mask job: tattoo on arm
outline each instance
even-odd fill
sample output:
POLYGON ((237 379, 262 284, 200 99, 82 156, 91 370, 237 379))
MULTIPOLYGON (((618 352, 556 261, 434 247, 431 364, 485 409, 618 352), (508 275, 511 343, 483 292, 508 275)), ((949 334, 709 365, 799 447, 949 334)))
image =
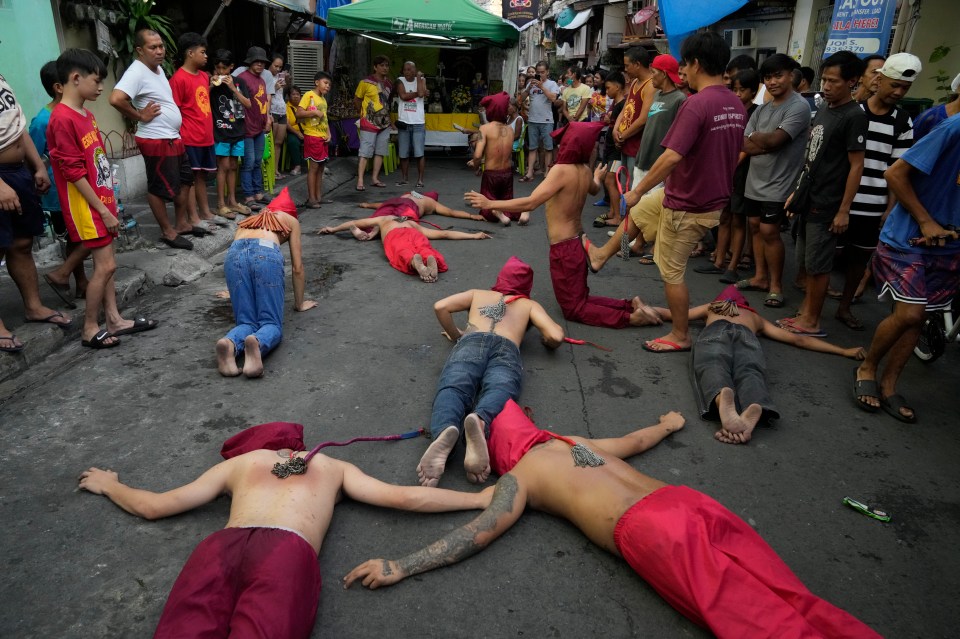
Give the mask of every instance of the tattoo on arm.
POLYGON ((382 560, 382 572, 383 576, 388 576, 392 575, 392 570, 387 560, 382 560))
POLYGON ((514 510, 518 489, 516 478, 507 473, 498 482, 490 506, 474 520, 452 532, 430 545, 399 560, 398 564, 404 576, 410 576, 455 563, 467 558, 480 551, 492 540, 488 535, 496 529, 498 518, 514 510))

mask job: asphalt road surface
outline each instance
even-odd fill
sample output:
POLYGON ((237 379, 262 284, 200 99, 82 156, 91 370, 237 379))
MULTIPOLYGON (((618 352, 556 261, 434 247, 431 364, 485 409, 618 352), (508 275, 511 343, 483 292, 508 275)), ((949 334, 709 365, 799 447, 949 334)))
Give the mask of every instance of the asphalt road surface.
MULTIPOLYGON (((4 578, 0 582, 0 637, 150 637, 172 584, 194 545, 227 521, 228 498, 179 516, 150 523, 126 514, 103 498, 76 491, 77 474, 91 465, 113 468, 131 485, 162 491, 187 482, 218 461, 222 441, 250 424, 279 420, 304 423, 308 448, 316 441, 401 432, 428 425, 436 378, 450 349, 431 310, 433 301, 460 290, 489 287, 508 256, 517 254, 535 269, 534 295, 571 335, 613 348, 610 353, 579 345, 546 351, 533 330, 525 340, 522 404, 533 408, 537 422, 562 433, 609 438, 655 422, 660 414, 677 408, 687 417, 687 427, 630 463, 656 478, 701 490, 723 503, 757 530, 813 591, 890 637, 952 637, 960 614, 960 507, 958 503, 957 346, 932 365, 910 361, 900 387, 920 415, 914 426, 856 409, 852 397, 853 361, 764 341, 772 393, 784 418, 742 447, 714 441, 715 426, 698 418, 687 355, 642 352, 640 342, 665 334, 662 328, 607 330, 562 321, 550 283, 542 208, 526 228, 453 220, 455 228, 493 230, 491 241, 436 242, 451 266, 436 284, 424 284, 387 266, 380 242, 359 243, 351 238, 309 235, 304 240, 308 299, 318 299, 319 308, 300 314, 288 311, 283 342, 267 360, 263 380, 224 379, 216 373, 213 344, 233 324, 229 304, 213 295, 225 287, 221 267, 191 285, 154 289, 139 302, 138 312, 162 320, 158 330, 124 339, 118 349, 94 353, 73 343, 4 386, 0 398, 0 532, 4 578), (883 524, 841 505, 846 495, 886 509, 894 519, 883 524)), ((319 559, 325 580, 314 637, 697 637, 709 635, 672 609, 621 561, 593 546, 567 522, 532 511, 485 552, 456 566, 418 576, 383 591, 343 590, 339 581, 352 567, 371 557, 398 558, 472 519, 473 513, 419 515, 383 510, 348 502, 339 505, 319 559)), ((415 484, 415 466, 428 442, 363 443, 324 451, 390 483, 415 484)), ((665 303, 656 267, 615 260, 589 280, 594 293, 665 303)), ((336 202, 301 215, 306 230, 364 214, 355 203, 400 194, 396 173, 386 178, 390 188, 356 192, 350 182, 328 195, 336 202)), ((460 161, 430 156, 427 183, 451 207, 480 182, 460 161)), ((827 301, 824 325, 835 343, 866 346, 887 305, 871 299, 855 307, 869 330, 855 333, 832 318, 836 302, 827 301)), ((688 270, 692 304, 711 300, 723 285, 688 270)), ((788 285, 786 309, 763 309, 761 292, 747 297, 770 320, 794 313, 803 296, 788 285)), ((441 486, 467 490, 460 447, 452 456, 441 486)), ((589 227, 597 213, 590 197, 582 216, 594 242, 606 240, 605 231, 589 227)), ((306 193, 302 180, 293 189, 299 201, 306 193)), ((520 196, 537 183, 516 185, 520 196)), ((743 615, 756 614, 744 600, 743 615)))

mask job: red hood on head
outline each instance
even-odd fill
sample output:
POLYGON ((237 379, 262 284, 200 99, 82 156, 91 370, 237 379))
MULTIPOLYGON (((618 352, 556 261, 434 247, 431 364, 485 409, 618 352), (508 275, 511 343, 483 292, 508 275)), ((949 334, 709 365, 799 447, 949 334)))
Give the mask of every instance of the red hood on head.
POLYGON ((589 160, 601 130, 606 125, 601 121, 595 122, 574 122, 552 132, 551 136, 560 143, 555 164, 587 164, 589 160))
POLYGON ((221 455, 225 460, 256 450, 264 449, 271 450, 279 450, 287 448, 297 451, 305 450, 303 439, 303 426, 300 424, 284 422, 271 422, 250 427, 226 440, 221 450, 221 455))
POLYGON ((735 284, 731 284, 724 289, 713 301, 729 301, 734 303, 741 307, 749 307, 749 303, 741 291, 737 288, 735 284))
POLYGON ((486 114, 486 118, 488 122, 497 122, 506 123, 510 98, 509 94, 505 92, 489 95, 481 99, 480 106, 485 108, 486 114))
POLYGON ((439 201, 439 196, 438 192, 434 191, 428 191, 421 194, 436 201, 439 201))
POLYGON ((288 187, 284 187, 281 191, 265 208, 275 211, 282 211, 296 218, 298 216, 296 206, 289 194, 288 187))
POLYGON ((549 433, 538 428, 527 416, 519 405, 513 400, 509 398, 503 409, 491 423, 488 447, 491 469, 500 476, 509 472, 534 445, 554 439, 549 433))
POLYGON ((506 295, 521 295, 529 298, 533 282, 533 271, 530 266, 516 257, 512 255, 499 272, 495 285, 490 289, 506 295))

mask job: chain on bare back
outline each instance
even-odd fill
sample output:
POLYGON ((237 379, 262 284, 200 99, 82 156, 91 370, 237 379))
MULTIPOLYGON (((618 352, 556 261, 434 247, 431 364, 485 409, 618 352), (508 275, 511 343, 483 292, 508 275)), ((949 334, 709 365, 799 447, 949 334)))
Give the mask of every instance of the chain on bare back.
POLYGON ((492 323, 490 330, 493 331, 496 325, 504 318, 507 308, 505 301, 505 297, 503 295, 496 304, 479 307, 478 312, 482 316, 490 319, 492 323))
POLYGON ((276 462, 271 473, 281 479, 285 478, 292 475, 301 475, 305 473, 307 469, 307 464, 303 458, 297 457, 293 457, 284 463, 276 462))

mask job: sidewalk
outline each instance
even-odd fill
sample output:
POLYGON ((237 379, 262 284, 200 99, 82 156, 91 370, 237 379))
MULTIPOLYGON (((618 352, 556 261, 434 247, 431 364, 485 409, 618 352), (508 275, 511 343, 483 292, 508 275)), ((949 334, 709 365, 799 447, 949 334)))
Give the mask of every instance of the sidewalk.
MULTIPOLYGON (((144 197, 124 202, 125 208, 137 221, 140 236, 133 230, 129 240, 119 239, 115 243, 118 267, 115 277, 118 304, 121 310, 136 307, 140 298, 159 285, 175 287, 202 277, 214 267, 212 258, 227 249, 233 237, 237 222, 217 217, 216 233, 200 238, 190 238, 194 246, 192 251, 171 249, 159 241, 159 228, 144 197)), ((42 250, 34 252, 38 272, 41 300, 50 308, 61 311, 75 319, 69 332, 50 325, 24 323, 22 302, 18 290, 5 268, 0 269, 0 316, 6 325, 26 346, 20 353, 0 353, 0 383, 42 362, 54 351, 70 340, 78 340, 84 309, 84 299, 76 300, 77 310, 68 310, 41 276, 60 264, 60 257, 56 243, 44 238, 42 250)), ((328 193, 356 176, 357 157, 335 158, 328 166, 329 173, 324 176, 323 193, 328 193)), ((289 186, 294 201, 301 202, 306 198, 306 173, 300 176, 287 178, 275 184, 274 194, 289 186)), ((88 274, 92 271, 92 261, 86 263, 88 274)), ((213 190, 208 184, 208 195, 213 197, 213 190)), ((172 220, 172 206, 167 207, 172 220)))

